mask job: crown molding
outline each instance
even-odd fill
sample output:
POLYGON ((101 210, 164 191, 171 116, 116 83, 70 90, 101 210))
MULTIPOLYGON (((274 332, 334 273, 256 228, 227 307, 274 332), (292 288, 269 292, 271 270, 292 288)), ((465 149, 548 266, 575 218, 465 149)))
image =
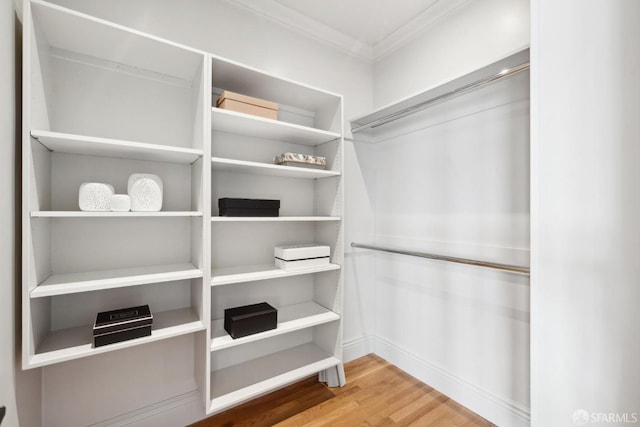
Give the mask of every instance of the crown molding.
POLYGON ((273 0, 225 0, 226 2, 256 14, 272 21, 291 30, 295 31, 313 39, 328 44, 338 50, 351 56, 368 61, 372 61, 374 54, 374 50, 372 46, 321 23, 303 14, 293 10, 273 0))
POLYGON ((232 5, 267 19, 291 30, 328 45, 350 56, 370 62, 375 62, 380 60, 401 48, 434 25, 447 15, 472 0, 439 0, 412 19, 407 23, 375 45, 368 44, 305 15, 289 8, 273 0, 223 0, 232 5))
POLYGON ((379 42, 374 47, 374 54, 372 59, 376 61, 380 60, 409 43, 411 41, 432 27, 446 16, 452 12, 470 1, 471 0, 439 0, 416 16, 407 23, 391 34, 379 42))

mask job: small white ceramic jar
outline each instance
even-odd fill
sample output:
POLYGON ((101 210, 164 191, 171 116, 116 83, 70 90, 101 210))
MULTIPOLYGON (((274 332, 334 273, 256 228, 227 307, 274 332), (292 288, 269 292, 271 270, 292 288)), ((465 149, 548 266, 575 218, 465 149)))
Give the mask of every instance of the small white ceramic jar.
POLYGON ((131 207, 131 200, 128 195, 120 194, 114 194, 111 198, 111 211, 118 212, 126 212, 130 211, 131 207))

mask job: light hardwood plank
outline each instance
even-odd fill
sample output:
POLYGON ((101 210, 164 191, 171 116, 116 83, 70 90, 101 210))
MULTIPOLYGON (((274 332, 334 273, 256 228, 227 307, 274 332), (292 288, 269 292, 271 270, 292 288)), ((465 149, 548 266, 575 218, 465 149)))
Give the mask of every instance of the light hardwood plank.
POLYGON ((196 423, 192 427, 235 426, 280 427, 343 426, 347 427, 359 425, 378 426, 446 426, 489 427, 493 424, 377 356, 369 355, 345 364, 347 386, 340 388, 329 388, 318 382, 316 375, 252 401, 196 423))

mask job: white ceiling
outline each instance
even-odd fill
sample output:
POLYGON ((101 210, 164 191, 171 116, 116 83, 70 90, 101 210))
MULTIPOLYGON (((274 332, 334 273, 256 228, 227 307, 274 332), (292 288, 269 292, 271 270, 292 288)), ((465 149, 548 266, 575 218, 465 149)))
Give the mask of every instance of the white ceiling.
POLYGON ((371 61, 376 61, 404 45, 438 21, 445 15, 470 0, 225 0, 317 40, 323 41, 351 55, 371 61))
POLYGON ((439 1, 439 0, 323 0, 274 0, 279 3, 345 34, 373 46, 380 42, 439 1))

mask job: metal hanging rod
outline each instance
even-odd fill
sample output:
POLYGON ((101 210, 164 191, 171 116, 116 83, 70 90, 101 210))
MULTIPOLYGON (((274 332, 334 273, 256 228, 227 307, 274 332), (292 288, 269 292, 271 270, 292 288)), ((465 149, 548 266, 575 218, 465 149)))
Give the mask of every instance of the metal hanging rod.
POLYGON ((421 252, 402 250, 378 246, 356 243, 352 242, 351 247, 356 248, 360 248, 405 255, 456 263, 470 265, 498 270, 516 274, 530 276, 530 269, 526 267, 470 259, 433 254, 421 252))
POLYGON ((351 121, 351 130, 353 134, 363 130, 380 126, 423 110, 435 104, 460 95, 470 92, 507 77, 512 76, 530 69, 528 48, 504 59, 437 87, 363 117, 351 121))

